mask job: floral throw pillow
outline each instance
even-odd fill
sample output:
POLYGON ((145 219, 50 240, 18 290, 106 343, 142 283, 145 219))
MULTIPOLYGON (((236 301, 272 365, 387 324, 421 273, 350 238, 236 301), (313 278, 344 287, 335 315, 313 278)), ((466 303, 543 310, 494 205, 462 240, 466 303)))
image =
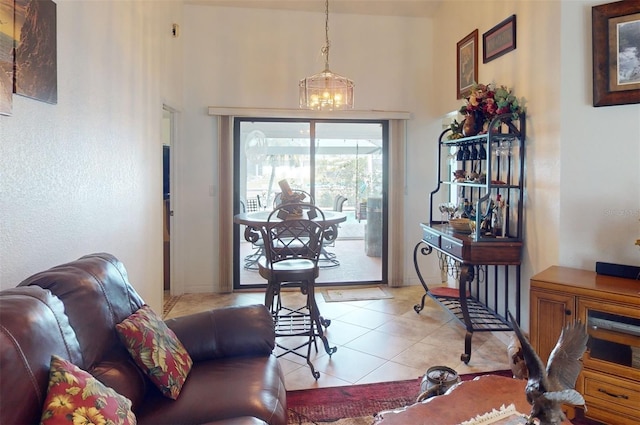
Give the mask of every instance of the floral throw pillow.
POLYGON ((51 358, 48 389, 41 418, 41 425, 80 424, 95 424, 136 425, 136 419, 131 409, 131 401, 110 388, 105 386, 90 374, 67 361, 55 355, 51 358))
POLYGON ((192 360, 185 348, 175 335, 148 305, 144 305, 140 309, 116 326, 120 338, 135 361, 147 374, 164 395, 172 399, 177 399, 193 364, 192 360))

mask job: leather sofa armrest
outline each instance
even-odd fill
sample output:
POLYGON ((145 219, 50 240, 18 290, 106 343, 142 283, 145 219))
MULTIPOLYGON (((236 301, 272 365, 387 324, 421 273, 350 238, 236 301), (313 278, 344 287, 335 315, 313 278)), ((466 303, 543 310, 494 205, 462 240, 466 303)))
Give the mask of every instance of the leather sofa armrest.
POLYGON ((167 326, 173 331, 184 346, 194 361, 200 361, 225 357, 248 356, 266 356, 272 353, 275 346, 275 332, 273 320, 269 312, 264 305, 255 305, 226 307, 175 318, 166 321, 167 326))

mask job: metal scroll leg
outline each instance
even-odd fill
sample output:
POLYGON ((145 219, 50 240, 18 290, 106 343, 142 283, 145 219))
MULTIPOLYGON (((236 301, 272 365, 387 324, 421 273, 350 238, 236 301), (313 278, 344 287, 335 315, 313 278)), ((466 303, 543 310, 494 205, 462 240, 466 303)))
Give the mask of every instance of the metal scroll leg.
POLYGON ((429 255, 432 251, 432 247, 427 244, 421 240, 421 241, 417 243, 414 249, 413 256, 414 267, 420 282, 423 287, 425 291, 421 299, 421 303, 414 305, 414 310, 419 314, 424 308, 426 298, 429 290, 427 285, 423 278, 418 262, 418 258, 417 255, 419 250, 422 255, 429 255))
POLYGON ((468 307, 466 295, 468 284, 474 279, 475 275, 474 266, 462 264, 460 268, 459 284, 460 294, 459 293, 460 306, 466 328, 465 341, 465 351, 461 356, 461 360, 466 364, 468 364, 471 358, 471 351, 473 331, 473 324, 470 317, 468 307))
POLYGON ((465 351, 461 356, 461 361, 462 361, 466 364, 468 364, 470 360, 471 356, 471 345, 473 333, 467 330, 467 331, 465 335, 465 351))

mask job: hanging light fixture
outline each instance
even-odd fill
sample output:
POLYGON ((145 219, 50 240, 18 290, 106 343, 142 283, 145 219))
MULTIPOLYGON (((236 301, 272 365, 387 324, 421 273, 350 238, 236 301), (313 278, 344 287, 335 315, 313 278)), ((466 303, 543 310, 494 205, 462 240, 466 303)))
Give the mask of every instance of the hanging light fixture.
POLYGON ((325 68, 322 72, 300 80, 299 85, 299 100, 300 108, 320 110, 328 110, 353 109, 354 105, 354 84, 352 80, 334 73, 329 70, 329 44, 328 27, 329 15, 328 0, 325 0, 325 45, 322 49, 322 53, 325 58, 325 68))

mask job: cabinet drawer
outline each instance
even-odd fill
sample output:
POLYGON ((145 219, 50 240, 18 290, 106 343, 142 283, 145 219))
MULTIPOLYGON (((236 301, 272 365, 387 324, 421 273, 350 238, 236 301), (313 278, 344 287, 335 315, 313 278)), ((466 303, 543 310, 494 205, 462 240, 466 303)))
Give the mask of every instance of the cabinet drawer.
POLYGON ((458 258, 462 258, 463 249, 463 245, 461 242, 443 237, 442 237, 440 242, 440 246, 442 250, 453 256, 458 258))
POLYGON ((591 401, 595 404, 603 404, 612 410, 618 411, 627 415, 636 416, 640 417, 640 384, 609 375, 604 375, 595 373, 585 370, 582 375, 583 383, 583 394, 587 402, 587 407, 591 401))
POLYGON ((432 232, 427 229, 423 228, 423 235, 422 237, 423 241, 434 247, 439 247, 440 245, 440 235, 437 234, 432 232))

